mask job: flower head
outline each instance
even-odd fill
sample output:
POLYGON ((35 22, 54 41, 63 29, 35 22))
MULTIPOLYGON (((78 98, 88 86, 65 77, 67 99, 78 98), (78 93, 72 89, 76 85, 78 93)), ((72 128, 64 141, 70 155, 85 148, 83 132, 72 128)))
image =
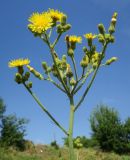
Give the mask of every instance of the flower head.
POLYGON ((15 59, 17 60, 13 60, 8 63, 8 65, 10 68, 17 67, 21 67, 25 65, 27 65, 31 62, 30 61, 29 59, 15 59))
POLYGON ((51 9, 49 9, 48 13, 53 20, 56 21, 61 21, 61 19, 65 14, 57 10, 51 9))
POLYGON ((29 19, 28 18, 29 22, 30 22, 32 23, 28 24, 28 28, 33 32, 39 34, 41 34, 50 28, 51 28, 53 23, 52 24, 52 19, 48 13, 46 12, 42 12, 44 13, 33 13, 29 19))
POLYGON ((68 41, 72 43, 81 43, 82 42, 82 38, 79 36, 71 35, 70 37, 69 35, 68 41))
POLYGON ((97 36, 97 35, 90 33, 86 34, 83 36, 87 39, 91 39, 91 40, 96 38, 97 36))

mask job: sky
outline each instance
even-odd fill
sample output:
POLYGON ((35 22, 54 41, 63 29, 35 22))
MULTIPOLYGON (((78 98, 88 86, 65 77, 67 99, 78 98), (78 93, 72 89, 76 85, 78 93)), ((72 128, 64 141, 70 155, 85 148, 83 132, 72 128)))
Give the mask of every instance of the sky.
MULTIPOLYGON (((98 33, 97 25, 102 22, 107 29, 109 26, 111 17, 114 12, 118 12, 118 18, 115 35, 116 39, 115 43, 109 46, 106 53, 106 59, 114 56, 118 57, 118 61, 110 66, 102 68, 100 70, 87 97, 80 107, 75 116, 74 133, 74 137, 83 135, 90 137, 92 133, 89 122, 90 114, 95 107, 99 104, 105 104, 116 109, 119 113, 122 120, 123 121, 130 116, 130 20, 130 0, 108 0, 70 0, 28 0, 29 1, 21 0, 1 0, 0 7, 0 74, 0 96, 4 101, 7 107, 7 114, 15 114, 19 117, 23 117, 31 120, 27 126, 27 133, 26 138, 36 143, 41 143, 48 144, 55 139, 61 145, 63 142, 62 138, 66 136, 60 131, 40 108, 22 85, 19 85, 14 82, 14 76, 17 70, 8 68, 8 62, 13 59, 22 58, 29 58, 31 61, 31 65, 41 72, 42 72, 41 63, 43 61, 50 63, 50 55, 47 46, 39 39, 33 36, 31 32, 27 28, 29 16, 34 12, 42 12, 48 10, 48 8, 56 9, 67 14, 68 18, 67 20, 72 26, 71 30, 63 35, 59 43, 56 48, 60 56, 65 52, 65 47, 64 36, 67 34, 71 34, 82 35, 89 32, 98 33)), ((33 82, 33 90, 45 106, 60 123, 68 130, 69 106, 69 99, 60 91, 48 82, 40 81, 32 76, 30 77, 33 82)), ((78 45, 76 54, 77 64, 82 57, 82 45, 78 45)), ((85 88, 80 92, 77 96, 76 100, 78 100, 85 88)))

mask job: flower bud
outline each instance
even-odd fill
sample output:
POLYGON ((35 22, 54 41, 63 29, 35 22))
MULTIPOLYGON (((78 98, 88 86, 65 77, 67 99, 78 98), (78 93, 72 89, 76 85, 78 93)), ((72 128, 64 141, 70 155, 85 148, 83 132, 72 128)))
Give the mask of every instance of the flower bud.
POLYGON ((63 31, 63 29, 60 23, 59 25, 58 23, 57 28, 57 33, 62 33, 63 31))
POLYGON ((81 67, 86 68, 87 67, 89 63, 89 59, 87 55, 85 55, 80 63, 81 67))
POLYGON ((99 33, 104 35, 106 31, 105 32, 105 28, 103 24, 99 24, 98 27, 99 33))
POLYGON ((105 40, 103 35, 101 34, 99 34, 98 37, 98 41, 104 44, 105 40))
POLYGON ((73 76, 73 73, 69 64, 67 64, 67 67, 66 76, 70 78, 73 76))
POLYGON ((96 62, 92 64, 93 69, 96 69, 98 66, 98 62, 96 62))
POLYGON ((47 64, 46 62, 42 62, 42 66, 45 71, 47 71, 47 67, 48 69, 47 64))
POLYGON ((65 15, 63 15, 61 19, 61 24, 62 26, 66 25, 67 16, 65 15))
POLYGON ((67 54, 68 52, 68 56, 73 57, 74 55, 74 50, 71 48, 69 48, 67 54))
POLYGON ((63 58, 61 59, 66 61, 66 55, 63 55, 62 57, 63 58))
POLYGON ((27 86, 29 89, 32 88, 32 82, 29 82, 27 85, 27 86))
POLYGON ((77 83, 76 82, 73 76, 70 81, 70 85, 73 86, 77 83))
POLYGON ((33 75, 41 80, 43 79, 43 76, 33 68, 31 66, 27 65, 27 67, 29 70, 33 75))
POLYGON ((105 64, 108 65, 109 65, 114 62, 117 61, 117 57, 113 57, 111 58, 108 60, 107 60, 105 64))
POLYGON ((18 84, 22 83, 22 75, 20 73, 16 73, 15 76, 15 80, 18 84))
POLYGON ((27 82, 30 76, 30 72, 26 72, 24 76, 23 75, 23 79, 24 83, 26 80, 27 82))
POLYGON ((84 45, 83 50, 85 54, 88 50, 84 45))
POLYGON ((115 28, 113 24, 111 24, 108 30, 110 34, 113 34, 115 32, 115 28))
POLYGON ((66 24, 64 27, 65 31, 69 30, 71 27, 71 25, 70 24, 66 24))

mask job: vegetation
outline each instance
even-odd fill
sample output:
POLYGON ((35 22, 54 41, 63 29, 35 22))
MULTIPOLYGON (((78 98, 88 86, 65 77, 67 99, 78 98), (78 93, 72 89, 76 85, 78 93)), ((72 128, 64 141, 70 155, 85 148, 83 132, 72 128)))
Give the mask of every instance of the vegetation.
MULTIPOLYGON (((14 150, 10 149, 6 150, 2 148, 0 148, 0 159, 3 160, 68 160, 69 157, 68 150, 67 148, 61 148, 58 150, 52 147, 48 146, 37 145, 36 147, 35 145, 35 151, 33 150, 29 150, 22 152, 21 152, 14 150)), ((90 149, 85 149, 75 150, 76 155, 78 151, 79 155, 79 159, 77 160, 130 160, 130 156, 124 155, 118 155, 114 153, 101 152, 100 150, 96 150, 92 149, 88 148, 90 149)))
POLYGON ((118 112, 112 108, 107 107, 109 106, 100 105, 102 106, 98 106, 91 115, 90 121, 93 134, 92 135, 93 138, 97 140, 101 149, 105 151, 113 151, 119 153, 130 153, 130 118, 128 118, 123 124, 121 121, 118 112))
POLYGON ((2 99, 0 99, 0 146, 8 148, 9 147, 13 147, 20 150, 24 150, 25 148, 25 142, 24 138, 25 134, 25 125, 27 122, 28 121, 23 118, 17 118, 16 115, 5 115, 6 109, 6 105, 5 107, 4 103, 2 99))

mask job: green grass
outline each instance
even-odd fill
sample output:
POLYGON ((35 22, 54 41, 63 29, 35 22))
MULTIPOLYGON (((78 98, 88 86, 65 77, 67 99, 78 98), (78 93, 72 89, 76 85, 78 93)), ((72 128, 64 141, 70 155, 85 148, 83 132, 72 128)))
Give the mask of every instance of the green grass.
MULTIPOLYGON (((31 149, 24 152, 19 152, 15 150, 11 149, 6 150, 2 148, 0 148, 0 160, 68 160, 68 149, 66 148, 61 148, 57 150, 55 148, 47 146, 38 145, 35 149, 31 149)), ((114 153, 105 153, 98 150, 90 149, 82 149, 77 152, 77 150, 75 150, 76 154, 79 152, 79 159, 77 160, 130 160, 130 156, 126 155, 124 155, 120 156, 114 153)))

